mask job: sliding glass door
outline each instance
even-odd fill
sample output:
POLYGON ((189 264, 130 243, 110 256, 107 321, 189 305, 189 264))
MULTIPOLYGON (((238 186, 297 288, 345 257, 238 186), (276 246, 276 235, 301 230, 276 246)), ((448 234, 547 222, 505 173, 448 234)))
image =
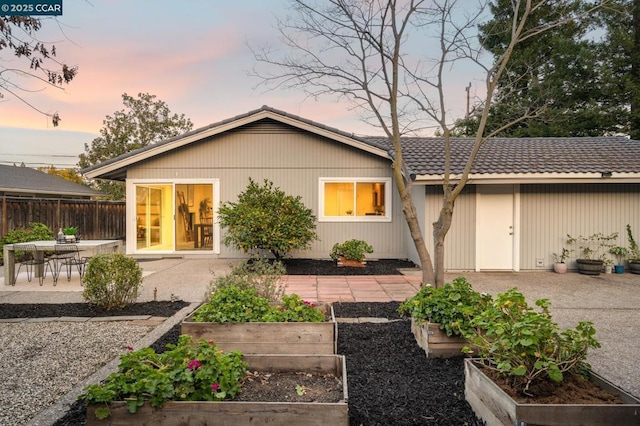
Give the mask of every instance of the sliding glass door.
POLYGON ((176 203, 175 207, 176 215, 175 229, 176 241, 176 250, 213 250, 213 184, 175 184, 175 199, 176 203))

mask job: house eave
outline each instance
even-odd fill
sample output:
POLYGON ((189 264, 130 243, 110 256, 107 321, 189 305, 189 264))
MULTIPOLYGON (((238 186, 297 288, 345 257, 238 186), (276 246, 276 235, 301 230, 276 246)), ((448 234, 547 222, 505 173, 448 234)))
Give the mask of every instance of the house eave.
POLYGON ((209 137, 224 133, 230 130, 265 119, 271 119, 291 126, 353 147, 387 159, 391 159, 387 152, 351 137, 339 133, 328 128, 319 127, 315 124, 302 121, 295 117, 280 114, 267 109, 262 109, 258 112, 216 125, 210 126, 172 141, 155 145, 117 161, 88 170, 83 174, 88 178, 93 179, 97 178, 118 179, 124 180, 125 174, 124 170, 129 166, 153 157, 185 146, 209 137))
MULTIPOLYGON (((605 172, 592 173, 524 173, 502 174, 470 174, 467 183, 479 185, 486 184, 551 184, 574 183, 640 183, 640 172, 629 173, 605 172)), ((441 185, 444 181, 444 175, 417 175, 413 184, 432 185, 441 185)), ((451 175, 450 182, 454 184, 460 180, 460 175, 451 175)))

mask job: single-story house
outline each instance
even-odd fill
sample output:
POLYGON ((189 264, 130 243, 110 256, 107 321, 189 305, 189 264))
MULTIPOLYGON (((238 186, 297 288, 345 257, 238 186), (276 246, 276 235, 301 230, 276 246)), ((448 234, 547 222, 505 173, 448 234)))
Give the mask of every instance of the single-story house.
MULTIPOLYGON (((392 172, 393 148, 386 137, 361 137, 265 106, 261 108, 128 153, 83 170, 86 177, 125 181, 127 193, 127 253, 134 255, 190 255, 204 252, 224 259, 243 255, 221 244, 221 231, 216 220, 217 207, 224 201, 235 201, 251 179, 260 183, 266 178, 290 195, 299 195, 316 216, 319 239, 305 252, 292 254, 297 257, 327 258, 334 243, 354 238, 365 240, 374 246, 373 258, 403 258, 419 263, 401 208, 392 172)), ((619 244, 627 246, 625 228, 629 223, 640 238, 640 142, 622 137, 583 138, 496 138, 487 142, 481 150, 463 194, 456 201, 453 224, 446 240, 445 268, 449 270, 531 270, 552 268, 554 252, 560 252, 568 235, 620 232, 619 244)), ((443 172, 443 142, 441 138, 404 137, 403 152, 415 202, 428 246, 432 250, 432 225, 441 207, 441 183, 443 172)), ((473 141, 461 138, 453 140, 452 171, 460 173, 473 141)))
POLYGON ((94 198, 103 194, 93 189, 35 169, 27 167, 23 167, 4 165, 0 165, 0 196, 35 198, 55 198, 88 199, 94 198))

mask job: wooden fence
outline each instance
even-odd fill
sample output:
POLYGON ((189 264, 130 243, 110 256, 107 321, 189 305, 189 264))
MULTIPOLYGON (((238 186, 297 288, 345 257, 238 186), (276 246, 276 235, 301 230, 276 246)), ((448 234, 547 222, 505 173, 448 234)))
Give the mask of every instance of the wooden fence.
POLYGON ((23 198, 0 196, 1 211, 0 220, 2 236, 15 229, 26 228, 31 222, 39 222, 46 225, 56 233, 61 227, 74 226, 78 228, 79 236, 84 239, 124 239, 126 231, 125 221, 126 211, 125 202, 72 199, 23 198))

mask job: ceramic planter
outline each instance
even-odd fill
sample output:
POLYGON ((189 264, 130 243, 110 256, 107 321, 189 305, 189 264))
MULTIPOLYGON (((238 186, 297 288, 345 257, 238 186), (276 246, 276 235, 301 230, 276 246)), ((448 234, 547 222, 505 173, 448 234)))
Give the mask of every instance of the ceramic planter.
POLYGON ((224 401, 220 402, 200 401, 170 401, 161 408, 153 408, 147 403, 134 414, 128 412, 124 402, 116 402, 110 405, 110 416, 104 420, 97 420, 93 414, 96 407, 90 406, 87 410, 87 426, 125 425, 138 426, 145 425, 162 426, 195 425, 237 426, 263 424, 274 425, 305 424, 305 426, 348 425, 348 399, 346 366, 345 357, 341 355, 283 355, 255 356, 247 355, 243 357, 249 364, 249 370, 267 372, 305 372, 323 374, 332 374, 342 379, 343 391, 343 399, 334 403, 272 402, 224 401))
POLYGON ((579 273, 587 275, 599 275, 602 271, 604 262, 602 260, 586 259, 578 259, 576 260, 578 267, 579 273))
POLYGON ((617 274, 623 274, 624 272, 624 265, 614 265, 614 272, 617 274))
POLYGON ((516 425, 539 426, 575 426, 580 425, 603 426, 615 425, 619 426, 640 424, 640 400, 628 394, 595 373, 591 373, 591 380, 607 391, 618 394, 624 402, 623 404, 532 404, 516 402, 477 367, 472 359, 465 359, 465 398, 476 414, 489 425, 500 425, 511 426, 516 425))
POLYGON ((567 264, 565 263, 556 262, 555 264, 554 262, 553 268, 556 273, 566 273, 567 269, 567 264))
POLYGON ((463 346, 469 346, 468 340, 457 336, 449 336, 441 329, 439 323, 428 323, 421 324, 421 320, 415 320, 412 316, 411 323, 411 329, 417 343, 425 352, 427 358, 448 358, 463 355, 462 350, 463 346))
POLYGON ((180 327, 180 334, 191 336, 196 341, 202 339, 215 341, 218 348, 227 351, 238 350, 246 354, 336 354, 337 324, 332 305, 320 305, 331 320, 317 323, 309 322, 260 323, 256 322, 240 323, 225 323, 193 322, 193 313, 185 318, 180 327))

